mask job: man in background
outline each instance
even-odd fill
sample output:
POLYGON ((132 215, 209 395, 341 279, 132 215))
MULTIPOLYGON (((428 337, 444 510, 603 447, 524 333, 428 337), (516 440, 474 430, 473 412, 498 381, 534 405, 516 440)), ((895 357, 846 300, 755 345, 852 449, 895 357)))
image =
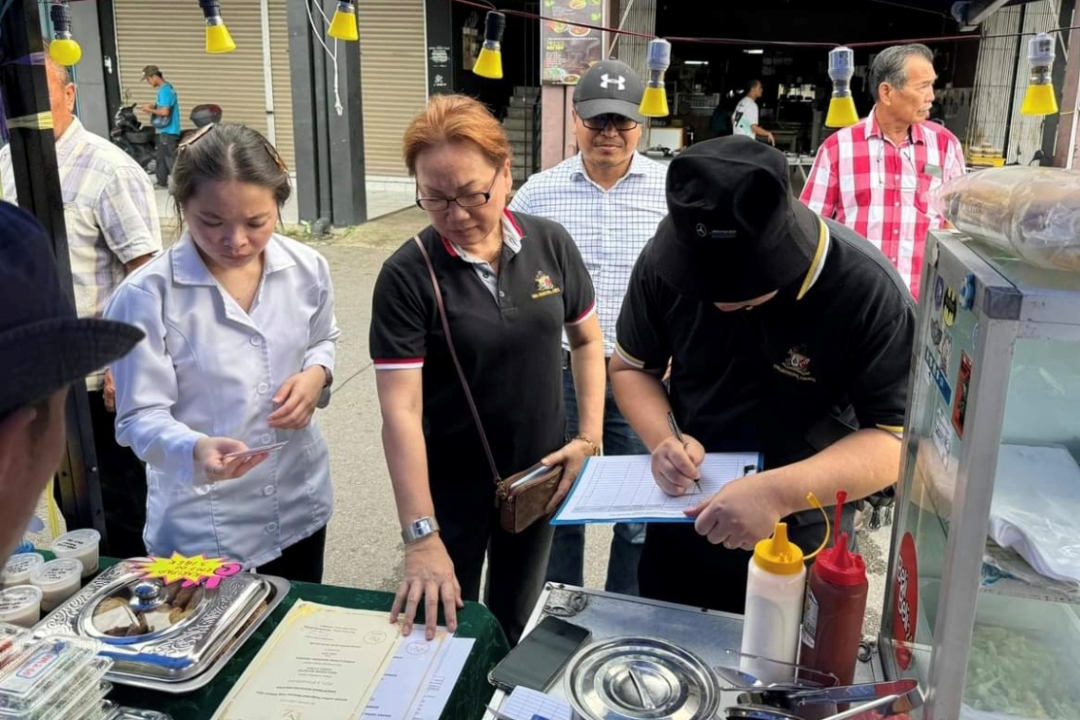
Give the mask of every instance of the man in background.
POLYGON ((151 122, 157 133, 157 161, 156 166, 157 186, 167 189, 169 177, 174 166, 181 133, 180 109, 177 95, 172 85, 164 80, 161 70, 157 66, 149 65, 143 68, 142 80, 157 91, 156 104, 143 104, 139 109, 151 116, 151 122))
MULTIPOLYGON (((565 227, 579 248, 594 285, 607 359, 614 353, 615 327, 632 269, 640 253, 667 212, 665 196, 666 167, 637 153, 643 119, 638 109, 645 87, 627 64, 608 59, 595 65, 580 80, 574 92, 574 132, 580 153, 529 179, 513 198, 509 209, 555 220, 565 227)), ((606 591, 637 595, 637 568, 645 533, 644 523, 617 523, 614 528, 605 587, 606 591)), ((547 581, 583 586, 585 525, 568 525, 556 528, 547 574, 547 581)), ((649 453, 614 404, 609 383, 606 391, 603 451, 607 456, 649 453)), ((578 413, 568 346, 564 340, 564 390, 569 438, 577 435, 578 413)))
POLYGON ((870 69, 869 83, 875 104, 869 115, 855 125, 837 131, 822 143, 800 198, 813 211, 848 226, 881 250, 896 268, 917 300, 926 238, 929 229, 945 227, 946 221, 929 206, 928 195, 943 183, 965 173, 965 161, 959 141, 946 127, 928 121, 934 99, 935 74, 932 51, 922 44, 891 46, 877 55, 870 69))
POLYGON ((144 335, 129 325, 96 319, 79 319, 61 289, 49 243, 43 228, 31 215, 9 203, 0 202, 0 308, 0 374, 5 378, 0 387, 0 564, 4 563, 21 538, 44 488, 59 466, 65 444, 65 402, 69 385, 95 370, 127 354, 144 335))
MULTIPOLYGON (((46 65, 60 183, 65 211, 65 223, 78 317, 101 318, 107 300, 127 275, 152 258, 163 247, 156 201, 149 177, 135 161, 111 142, 87 131, 74 114, 76 89, 66 68, 53 62, 46 52, 46 65)), ((108 372, 94 372, 86 379, 103 498, 110 554, 121 557, 136 557, 145 553, 142 537, 145 515, 146 485, 144 466, 129 448, 119 447, 115 440, 115 392, 108 372)), ((0 149, 0 180, 5 201, 18 202, 9 146, 0 149)))
POLYGON ((733 134, 746 136, 751 138, 764 137, 771 145, 775 146, 775 139, 772 133, 759 125, 759 109, 757 101, 763 94, 763 86, 760 80, 755 79, 748 82, 745 95, 738 103, 732 116, 733 134))

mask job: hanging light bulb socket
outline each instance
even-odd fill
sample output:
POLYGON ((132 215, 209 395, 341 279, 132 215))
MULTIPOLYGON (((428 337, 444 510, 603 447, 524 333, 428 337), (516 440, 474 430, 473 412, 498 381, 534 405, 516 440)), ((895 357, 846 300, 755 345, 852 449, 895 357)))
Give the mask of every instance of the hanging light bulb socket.
POLYGON ((66 0, 54 0, 50 8, 50 15, 54 37, 49 46, 49 55, 57 63, 64 66, 72 66, 78 63, 81 58, 82 52, 80 45, 73 39, 72 28, 72 15, 66 0))
POLYGON ((859 119, 850 85, 854 72, 854 53, 852 49, 845 47, 839 47, 829 51, 829 66, 828 73, 833 84, 833 90, 825 123, 826 127, 839 128, 855 125, 859 119))
POLYGON ((327 33, 330 37, 344 41, 359 41, 356 0, 340 0, 327 33))
POLYGON ((1028 60, 1030 67, 1030 79, 1021 108, 1021 114, 1032 116, 1044 116, 1058 113, 1058 106, 1052 82, 1052 70, 1055 58, 1055 39, 1047 33, 1039 33, 1029 43, 1028 60))
POLYGON ((199 0, 206 21, 206 52, 212 54, 221 54, 235 51, 236 45, 224 22, 220 12, 220 0, 199 0))
POLYGON ((648 79, 639 109, 640 114, 647 117, 665 117, 670 114, 665 84, 665 74, 671 63, 671 43, 658 37, 648 43, 646 65, 648 72, 648 79))
POLYGON ((503 79, 503 73, 501 51, 501 46, 506 24, 506 17, 503 13, 495 11, 488 11, 485 20, 485 29, 483 45, 473 69, 473 74, 490 79, 503 79))

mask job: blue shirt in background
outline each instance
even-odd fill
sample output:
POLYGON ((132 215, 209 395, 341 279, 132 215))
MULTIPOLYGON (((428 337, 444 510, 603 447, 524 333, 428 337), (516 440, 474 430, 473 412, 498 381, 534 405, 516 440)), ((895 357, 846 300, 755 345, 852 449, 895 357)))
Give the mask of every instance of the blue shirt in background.
POLYGON ((180 109, 177 95, 171 84, 165 83, 158 90, 157 99, 156 103, 158 108, 170 107, 172 110, 169 124, 156 130, 160 134, 169 134, 180 135, 181 131, 180 109))

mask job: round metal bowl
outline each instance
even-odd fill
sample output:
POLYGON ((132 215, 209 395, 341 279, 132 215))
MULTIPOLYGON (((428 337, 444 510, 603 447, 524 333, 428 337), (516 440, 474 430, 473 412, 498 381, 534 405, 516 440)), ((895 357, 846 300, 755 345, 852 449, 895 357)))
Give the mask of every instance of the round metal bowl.
POLYGON ((581 649, 569 662, 564 677, 566 697, 578 715, 586 720, 710 720, 716 713, 721 698, 715 678, 707 664, 694 654, 668 641, 646 637, 619 637, 595 643, 581 649))

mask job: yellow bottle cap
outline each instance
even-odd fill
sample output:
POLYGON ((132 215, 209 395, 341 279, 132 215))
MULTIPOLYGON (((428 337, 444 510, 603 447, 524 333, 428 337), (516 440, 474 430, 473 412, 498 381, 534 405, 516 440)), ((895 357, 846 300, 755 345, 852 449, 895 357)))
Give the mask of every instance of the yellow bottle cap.
POLYGON ((778 522, 775 527, 773 537, 757 542, 753 557, 755 564, 764 571, 779 575, 796 575, 804 569, 804 555, 800 547, 789 541, 786 522, 778 522))

